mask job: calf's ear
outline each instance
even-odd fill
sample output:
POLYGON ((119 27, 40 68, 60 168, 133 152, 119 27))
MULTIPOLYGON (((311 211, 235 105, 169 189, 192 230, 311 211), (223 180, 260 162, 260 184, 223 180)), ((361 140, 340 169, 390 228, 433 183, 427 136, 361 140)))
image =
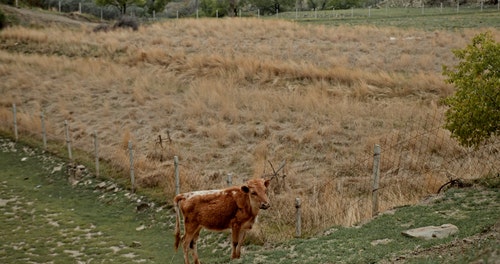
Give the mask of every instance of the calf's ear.
POLYGON ((244 185, 240 187, 242 188, 241 189, 244 193, 248 193, 249 191, 249 190, 248 186, 244 185))
POLYGON ((269 178, 268 180, 265 180, 264 184, 266 188, 269 186, 270 182, 269 178))

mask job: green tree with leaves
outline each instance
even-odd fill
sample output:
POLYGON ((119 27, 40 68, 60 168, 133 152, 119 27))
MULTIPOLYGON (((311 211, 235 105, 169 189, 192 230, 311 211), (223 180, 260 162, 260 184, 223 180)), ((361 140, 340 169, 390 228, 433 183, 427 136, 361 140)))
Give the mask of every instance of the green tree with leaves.
POLYGON ((327 4, 327 7, 330 8, 332 7, 336 9, 347 9, 355 7, 361 7, 364 2, 361 0, 329 0, 327 4))
POLYGON ((472 43, 463 49, 453 51, 454 55, 459 59, 459 64, 452 68, 443 65, 443 74, 448 77, 446 81, 454 85, 457 89, 455 94, 445 99, 444 103, 450 108, 445 112, 446 120, 445 128, 451 132, 452 137, 456 138, 462 145, 476 147, 492 136, 500 135, 500 43, 495 42, 490 32, 486 32, 477 35, 472 39, 472 43))
POLYGON ((6 26, 6 18, 4 14, 0 8, 0 30, 3 29, 4 26, 6 26))
POLYGON ((328 0, 308 0, 307 2, 309 7, 312 9, 320 10, 324 10, 327 4, 328 0))
POLYGON ((258 9, 259 9, 261 14, 268 14, 272 15, 276 14, 276 11, 280 12, 285 12, 289 10, 295 10, 295 8, 297 1, 295 0, 249 0, 248 3, 252 5, 254 7, 258 9))
POLYGON ((229 12, 230 4, 229 0, 201 0, 199 4, 199 8, 203 11, 205 15, 210 17, 214 17, 218 15, 220 17, 226 16, 229 12))
POLYGON ((104 6, 108 6, 108 5, 117 7, 122 15, 126 14, 127 8, 128 7, 132 5, 143 6, 146 4, 146 0, 95 0, 96 4, 97 5, 104 6))
POLYGON ((157 13, 164 11, 166 6, 169 1, 167 0, 146 0, 147 12, 151 15, 153 14, 153 10, 156 14, 157 13))

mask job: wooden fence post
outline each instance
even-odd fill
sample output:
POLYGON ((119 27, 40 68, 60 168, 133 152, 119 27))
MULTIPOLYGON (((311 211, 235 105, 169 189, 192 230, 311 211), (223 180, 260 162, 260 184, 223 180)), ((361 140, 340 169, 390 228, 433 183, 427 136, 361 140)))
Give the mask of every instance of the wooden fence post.
POLYGON ((295 200, 296 216, 296 237, 301 237, 301 212, 300 207, 301 209, 301 203, 300 198, 297 197, 295 200))
POLYGON ((45 150, 47 146, 46 131, 44 117, 44 113, 42 110, 41 115, 41 120, 42 136, 43 143, 43 147, 45 150))
POLYGON ((227 184, 228 186, 232 186, 232 173, 228 173, 227 176, 227 184))
POLYGON ((179 165, 178 156, 174 156, 174 160, 175 176, 175 193, 176 195, 180 193, 179 169, 178 166, 179 165))
POLYGON ((131 180, 132 192, 133 194, 135 191, 135 182, 134 167, 133 156, 132 141, 129 140, 128 145, 129 152, 130 158, 130 176, 131 180))
POLYGON ((66 140, 68 151, 69 159, 72 160, 72 159, 71 142, 69 134, 69 128, 68 121, 66 120, 64 121, 65 129, 66 140))
POLYGON ((16 105, 17 104, 13 103, 13 122, 14 128, 15 140, 17 143, 18 139, 18 135, 17 120, 17 112, 16 105))
POLYGON ((372 217, 376 216, 378 213, 378 190, 379 186, 380 158, 381 150, 380 145, 376 144, 375 143, 374 150, 373 173, 373 177, 372 198, 372 217))
POLYGON ((98 147, 98 143, 97 132, 95 129, 93 135, 94 136, 94 140, 95 154, 95 161, 96 177, 99 177, 99 164, 98 147))

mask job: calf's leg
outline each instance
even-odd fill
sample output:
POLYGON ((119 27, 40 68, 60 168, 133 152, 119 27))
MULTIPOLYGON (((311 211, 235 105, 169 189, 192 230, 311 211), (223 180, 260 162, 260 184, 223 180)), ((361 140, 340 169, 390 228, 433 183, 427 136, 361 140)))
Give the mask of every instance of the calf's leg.
POLYGON ((200 226, 195 233, 191 242, 190 246, 192 250, 192 254, 194 263, 196 264, 200 264, 200 263, 197 250, 197 240, 198 240, 201 229, 201 226, 200 226))
POLYGON ((185 232, 182 240, 183 244, 184 262, 185 264, 189 264, 189 257, 188 253, 190 248, 194 250, 192 254, 194 259, 195 264, 199 264, 198 256, 194 249, 196 248, 196 242, 194 238, 198 236, 199 236, 199 232, 201 228, 197 223, 187 222, 185 219, 185 232))
POLYGON ((231 259, 240 258, 241 252, 241 246, 242 246, 245 235, 245 230, 242 230, 240 225, 233 225, 232 230, 232 252, 231 259))
POLYGON ((240 232, 238 238, 238 246, 237 244, 235 251, 236 249, 236 254, 237 258, 240 258, 241 253, 241 249, 243 245, 246 234, 246 230, 240 230, 240 232))
POLYGON ((186 234, 185 234, 182 239, 183 245, 184 261, 185 264, 189 264, 189 258, 188 251, 190 242, 187 237, 186 234), (188 240, 189 242, 187 242, 188 240))

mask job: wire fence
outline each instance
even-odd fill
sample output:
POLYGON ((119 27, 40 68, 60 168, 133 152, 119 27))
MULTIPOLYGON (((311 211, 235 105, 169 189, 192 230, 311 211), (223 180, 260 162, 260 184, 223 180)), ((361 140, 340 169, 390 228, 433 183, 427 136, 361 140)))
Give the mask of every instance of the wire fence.
POLYGON ((301 10, 297 9, 295 12, 277 13, 276 16, 283 18, 294 19, 298 20, 305 19, 341 19, 364 18, 386 18, 403 17, 410 20, 412 16, 433 15, 465 14, 470 13, 493 12, 500 12, 500 5, 486 5, 482 2, 460 6, 460 3, 453 3, 449 2, 436 5, 427 5, 422 1, 413 6, 399 7, 387 4, 383 6, 372 6, 361 8, 340 9, 338 10, 334 8, 327 10, 301 10))
MULTIPOLYGON (((311 227, 325 221, 348 225, 356 224, 367 220, 380 213, 395 207, 419 202, 423 197, 438 193, 450 183, 462 183, 469 186, 476 180, 486 177, 500 177, 500 139, 497 137, 476 148, 469 148, 461 146, 454 140, 450 138, 450 133, 443 128, 444 118, 443 113, 433 113, 418 119, 408 120, 404 126, 386 135, 380 136, 373 152, 365 152, 353 157, 343 168, 339 168, 335 177, 314 181, 308 195, 302 195, 302 204, 307 204, 314 210, 306 210, 302 205, 302 213, 310 215, 314 218, 324 217, 324 212, 331 209, 331 201, 335 201, 337 207, 333 208, 336 212, 326 216, 328 219, 309 219, 310 223, 301 226, 311 227)), ((297 168, 289 168, 288 174, 300 174, 297 168)))
MULTIPOLYGON (((263 17, 299 20, 322 19, 337 20, 359 18, 387 18, 402 17, 410 20, 412 16, 433 15, 440 15, 495 12, 500 12, 500 3, 493 4, 482 1, 471 3, 461 4, 460 1, 454 2, 453 1, 436 4, 426 4, 425 1, 414 1, 411 5, 407 3, 394 1, 385 1, 385 2, 372 5, 367 5, 363 7, 341 9, 329 8, 324 9, 306 8, 297 6, 291 10, 282 11, 278 9, 271 12, 267 9, 266 11, 257 8, 232 10, 228 13, 227 10, 217 10, 209 17, 220 18, 228 16, 233 17, 263 17)), ((110 5, 106 6, 98 6, 92 1, 64 0, 49 0, 44 2, 44 8, 61 13, 75 13, 92 15, 103 20, 108 20, 120 17, 120 11, 115 7, 110 5)), ((162 12, 150 11, 145 8, 136 6, 132 4, 127 7, 127 15, 136 17, 146 21, 152 20, 208 17, 203 11, 194 6, 176 5, 172 7, 166 7, 162 12)))
MULTIPOLYGON (((291 178, 300 178, 305 168, 296 164, 287 165, 284 161, 271 175, 276 179, 270 197, 279 204, 277 208, 288 208, 279 212, 283 225, 296 226, 295 236, 302 236, 301 228, 305 228, 307 232, 312 232, 335 223, 349 225, 361 222, 393 207, 421 199, 423 195, 440 191, 445 184, 451 182, 472 180, 487 176, 500 177, 500 139, 494 138, 478 148, 464 148, 451 139, 449 132, 443 129, 443 114, 438 112, 409 120, 400 128, 378 138, 373 150, 357 154, 326 178, 313 177, 307 189, 296 193, 289 187, 291 178), (293 218, 300 222, 293 223, 293 218)), ((63 124, 55 124, 43 113, 36 114, 13 104, 10 116, 5 110, 0 118, 0 128, 11 131, 16 140, 24 137, 43 142, 43 148, 47 148, 48 143, 55 145, 64 143, 69 161, 74 159, 72 149, 82 150, 90 155, 95 154, 95 173, 99 177, 99 160, 103 159, 107 154, 99 150, 99 130, 91 133, 76 132, 71 130, 71 121, 65 120, 63 124)), ((180 164, 176 154, 154 158, 164 160, 159 167, 158 177, 171 179, 175 193, 180 193, 180 185, 186 182, 187 167, 180 164), (179 168, 185 172, 179 174, 179 168)), ((121 168, 125 173, 128 169, 130 177, 129 186, 132 191, 136 190, 137 182, 134 162, 142 162, 135 157, 151 155, 135 148, 130 141, 120 143, 128 153, 120 156, 116 152, 105 160, 120 159, 122 165, 130 161, 128 168, 121 168)), ((228 173, 227 177, 216 177, 220 186, 233 185, 232 175, 228 173)), ((168 134, 163 140, 160 135, 155 142, 155 148, 164 149, 163 145, 171 139, 168 134)))

